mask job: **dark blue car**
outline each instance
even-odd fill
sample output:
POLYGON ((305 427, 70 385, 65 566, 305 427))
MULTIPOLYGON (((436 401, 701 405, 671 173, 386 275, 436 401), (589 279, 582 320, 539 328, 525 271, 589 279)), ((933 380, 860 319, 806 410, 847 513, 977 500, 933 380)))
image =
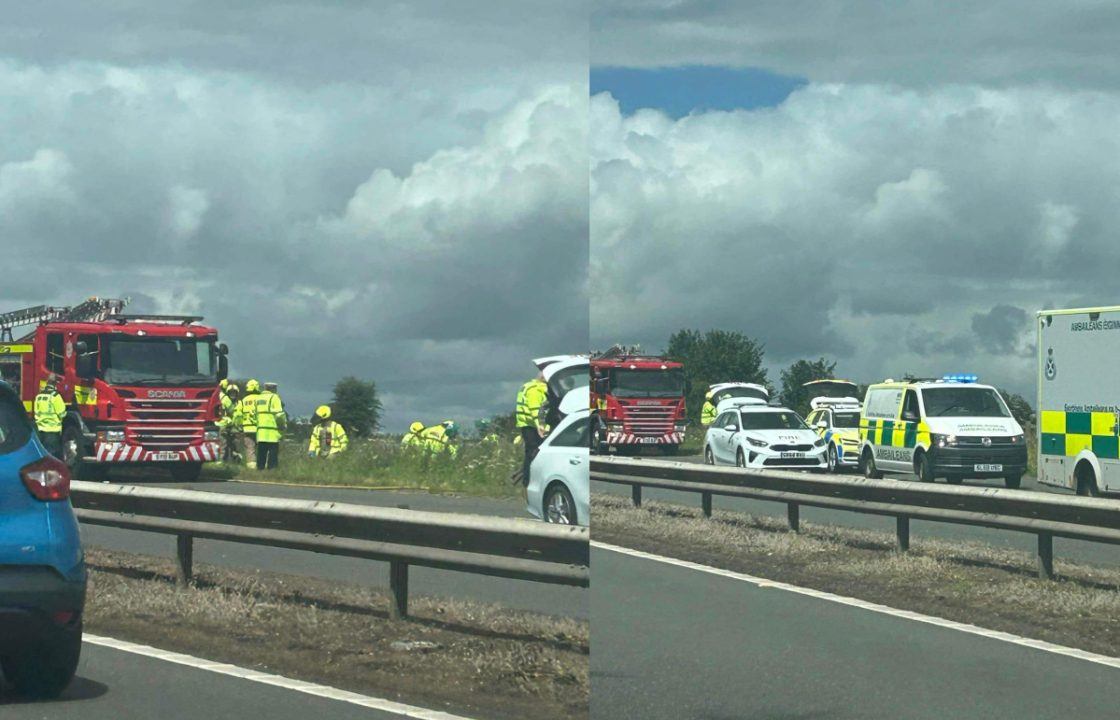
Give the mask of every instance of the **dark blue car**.
POLYGON ((21 694, 36 697, 52 697, 66 688, 75 673, 81 649, 82 619, 86 588, 86 573, 78 526, 69 498, 71 476, 65 464, 48 454, 39 440, 18 397, 8 385, 0 381, 0 666, 7 681, 21 694))

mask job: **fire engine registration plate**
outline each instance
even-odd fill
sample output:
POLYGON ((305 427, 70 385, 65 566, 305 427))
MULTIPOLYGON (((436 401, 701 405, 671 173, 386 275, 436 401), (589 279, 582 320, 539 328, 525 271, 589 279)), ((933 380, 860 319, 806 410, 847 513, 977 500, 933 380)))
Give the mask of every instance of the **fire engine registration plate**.
POLYGON ((654 444, 658 442, 660 438, 654 437, 646 437, 642 438, 639 438, 639 443, 646 444, 654 444))
POLYGON ((804 457, 804 453, 787 451, 779 453, 782 459, 799 459, 804 457))
POLYGON ((179 459, 179 453, 172 451, 160 451, 152 454, 153 461, 174 461, 179 459))
POLYGON ((974 471, 979 472, 1002 472, 1003 468, 1002 464, 976 464, 974 467, 974 471))

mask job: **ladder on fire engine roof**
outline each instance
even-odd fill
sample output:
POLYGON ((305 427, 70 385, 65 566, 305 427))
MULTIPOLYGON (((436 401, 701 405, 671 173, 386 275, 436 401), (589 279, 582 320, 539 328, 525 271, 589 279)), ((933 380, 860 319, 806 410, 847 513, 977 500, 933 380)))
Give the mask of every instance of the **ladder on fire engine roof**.
MULTIPOLYGON (((77 306, 52 306, 40 305, 0 314, 0 342, 13 342, 12 328, 30 325, 37 325, 48 322, 97 322, 120 314, 121 310, 130 302, 130 298, 115 299, 92 297, 77 306)), ((30 338, 30 334, 21 338, 23 340, 30 338)))

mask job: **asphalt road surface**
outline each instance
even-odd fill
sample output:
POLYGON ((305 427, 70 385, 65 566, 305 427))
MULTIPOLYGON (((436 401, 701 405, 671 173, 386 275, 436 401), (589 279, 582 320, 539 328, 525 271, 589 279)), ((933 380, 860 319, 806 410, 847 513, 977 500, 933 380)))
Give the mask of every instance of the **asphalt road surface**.
MULTIPOLYGON (((912 520, 910 527, 912 542, 927 537, 951 540, 967 540, 1032 552, 1037 552, 1037 538, 1032 534, 963 525, 916 520, 912 520)), ((1062 559, 1103 566, 1120 565, 1120 546, 1059 538, 1054 538, 1054 552, 1059 571, 1062 559)), ((896 527, 893 518, 831 509, 802 506, 800 513, 801 521, 876 530, 893 533, 896 527)), ((782 503, 723 497, 713 497, 713 508, 738 511, 760 515, 786 516, 786 505, 782 503)), ((643 498, 694 506, 700 506, 700 494, 650 488, 643 488, 643 498)), ((593 492, 630 496, 630 487, 608 483, 592 482, 593 492)), ((1073 494, 1057 488, 1040 485, 1031 477, 1024 477, 1021 489, 1050 493, 1073 494)), ((963 484, 979 487, 1004 487, 1002 480, 966 480, 963 484)), ((703 464, 702 456, 682 456, 671 460, 681 462, 703 464)), ((886 478, 918 482, 916 476, 890 474, 886 478)), ((645 458, 659 462, 667 458, 645 458)))
POLYGON ((84 720, 196 720, 200 718, 267 718, 271 720, 316 720, 398 719, 404 716, 216 673, 86 643, 76 679, 58 700, 43 702, 27 702, 16 699, 8 691, 0 691, 0 715, 7 720, 47 720, 80 718, 84 720))
MULTIPOLYGON (((163 481, 161 475, 145 483, 134 477, 119 479, 120 483, 225 493, 340 502, 431 511, 528 518, 523 501, 485 498, 458 497, 411 492, 335 489, 229 482, 204 482, 181 484, 163 481)), ((585 620, 589 616, 588 591, 583 589, 418 567, 410 568, 410 594, 473 600, 585 620)), ((388 588, 388 563, 276 548, 209 540, 196 540, 194 544, 194 562, 309 576, 374 587, 388 588)), ((174 557, 174 536, 95 526, 82 526, 82 539, 85 544, 137 553, 174 557)))
POLYGON ((1115 719, 1120 705, 1120 669, 831 602, 593 548, 595 637, 592 657, 592 719, 641 718, 648 720, 816 719, 843 720, 859 718, 956 719, 1115 719))

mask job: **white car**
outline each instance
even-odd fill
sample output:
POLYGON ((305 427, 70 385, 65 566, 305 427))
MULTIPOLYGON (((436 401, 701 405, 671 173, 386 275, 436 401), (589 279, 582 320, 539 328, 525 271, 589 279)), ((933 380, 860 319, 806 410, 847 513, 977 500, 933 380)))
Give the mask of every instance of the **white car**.
POLYGON ((530 514, 549 523, 589 526, 589 445, 590 411, 585 405, 564 418, 560 423, 544 440, 530 466, 530 479, 527 489, 527 508, 530 514))
POLYGON ((786 408, 763 405, 757 401, 744 400, 741 405, 721 411, 706 433, 704 455, 706 464, 725 464, 758 469, 827 469, 827 442, 810 429, 798 414, 786 408))

